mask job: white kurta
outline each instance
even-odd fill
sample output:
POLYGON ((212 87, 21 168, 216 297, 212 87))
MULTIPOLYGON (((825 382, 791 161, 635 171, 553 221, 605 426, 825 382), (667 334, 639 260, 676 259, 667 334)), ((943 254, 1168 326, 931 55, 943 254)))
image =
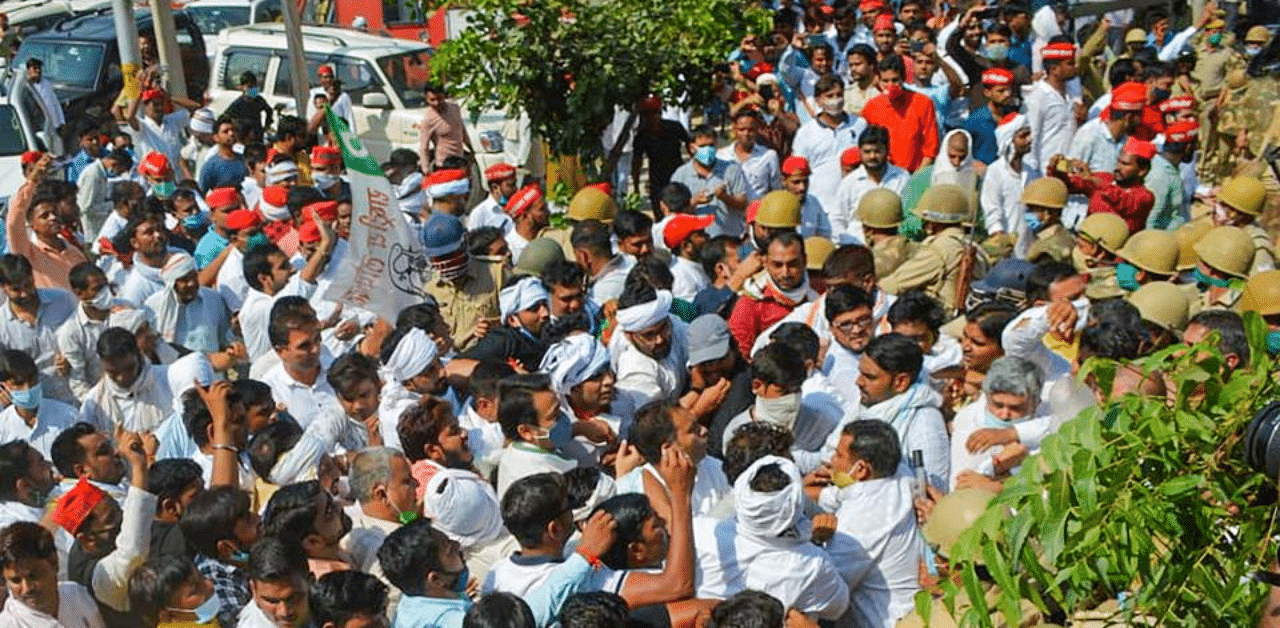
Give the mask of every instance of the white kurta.
POLYGON ((866 193, 877 188, 884 188, 901 195, 911 177, 910 173, 892 164, 886 164, 884 172, 879 182, 874 181, 864 166, 856 167, 838 183, 837 202, 834 211, 830 212, 832 230, 841 243, 863 243, 862 224, 857 213, 859 202, 866 193))
POLYGON ((1042 79, 1035 83, 1026 95, 1024 101, 1032 136, 1031 162, 1037 165, 1046 164, 1051 156, 1058 154, 1067 154, 1070 148, 1072 139, 1077 129, 1077 125, 1070 94, 1059 93, 1042 79))
POLYGON ((1013 251, 1014 256, 1020 259, 1024 259, 1035 237, 1024 219, 1027 208, 1021 201, 1022 192, 1027 184, 1041 176, 1039 171, 1024 165, 1020 171, 1014 171, 1007 159, 1001 157, 989 166, 982 184, 981 203, 987 234, 1005 233, 1014 234, 1017 238, 1013 251))

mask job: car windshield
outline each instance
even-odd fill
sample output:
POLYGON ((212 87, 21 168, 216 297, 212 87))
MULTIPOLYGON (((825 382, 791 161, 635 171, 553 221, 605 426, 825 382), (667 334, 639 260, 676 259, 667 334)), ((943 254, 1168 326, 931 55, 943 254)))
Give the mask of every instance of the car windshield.
POLYGON ((3 104, 0 108, 0 156, 10 156, 19 155, 25 151, 27 147, 21 127, 21 123, 16 111, 11 105, 3 104))
POLYGON ((425 106, 424 86, 429 82, 429 66, 432 50, 425 48, 419 50, 378 58, 377 63, 389 81, 389 86, 399 97, 405 108, 419 108, 425 106))
POLYGON ((24 42, 20 50, 21 54, 15 61, 12 67, 23 67, 28 58, 37 58, 43 60, 43 77, 58 85, 68 87, 86 89, 95 89, 100 68, 105 49, 102 45, 83 42, 74 42, 70 43, 28 40, 24 42))
POLYGON ((246 6, 202 6, 194 4, 186 6, 185 11, 194 19, 201 33, 207 36, 212 36, 229 27, 247 25, 250 19, 250 8, 246 6))

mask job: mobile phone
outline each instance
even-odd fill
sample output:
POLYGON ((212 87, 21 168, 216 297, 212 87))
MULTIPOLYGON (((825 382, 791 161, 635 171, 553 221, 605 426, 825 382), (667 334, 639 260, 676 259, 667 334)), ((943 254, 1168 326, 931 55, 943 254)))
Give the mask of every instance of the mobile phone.
POLYGON ((922 52, 924 48, 925 41, 921 40, 916 40, 912 39, 914 40, 910 40, 910 48, 911 52, 915 53, 922 52))

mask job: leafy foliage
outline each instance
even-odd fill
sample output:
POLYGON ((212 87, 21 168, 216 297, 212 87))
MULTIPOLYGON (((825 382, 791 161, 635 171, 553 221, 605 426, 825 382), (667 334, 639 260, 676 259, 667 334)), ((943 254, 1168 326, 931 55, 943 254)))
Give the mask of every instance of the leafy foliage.
POLYGON ((655 3, 648 0, 611 0, 607 2, 568 0, 521 2, 514 0, 476 0, 470 3, 469 30, 442 45, 432 65, 456 94, 469 103, 505 109, 510 114, 527 113, 534 133, 548 143, 553 154, 579 155, 588 160, 602 157, 601 131, 614 120, 615 106, 633 112, 639 101, 652 93, 689 107, 704 104, 709 97, 713 67, 737 46, 743 33, 764 31, 767 13, 742 0, 700 0, 696 2, 655 3))
MULTIPOLYGON (((1171 347, 1139 362, 1145 373, 1163 372, 1177 402, 1127 395, 1101 409, 1087 409, 1043 443, 1041 458, 1025 464, 979 521, 963 535, 954 549, 955 556, 979 556, 1000 591, 993 608, 988 608, 973 561, 962 567, 961 581, 944 583, 945 603, 952 607, 963 592, 974 605, 963 613, 962 626, 992 626, 995 614, 1016 626, 1024 599, 1044 611, 1063 609, 1068 615, 1116 598, 1122 601, 1116 626, 1138 617, 1146 625, 1193 627, 1254 625, 1266 588, 1248 577, 1257 569, 1268 569, 1274 557, 1272 504, 1258 503, 1258 493, 1268 491, 1266 478, 1245 465, 1240 439, 1257 409, 1277 396, 1275 365, 1264 349, 1265 326, 1254 313, 1245 318, 1253 352, 1251 369, 1222 379, 1222 358, 1210 344, 1171 347)), ((1091 360, 1084 370, 1109 389, 1117 365, 1091 360)))

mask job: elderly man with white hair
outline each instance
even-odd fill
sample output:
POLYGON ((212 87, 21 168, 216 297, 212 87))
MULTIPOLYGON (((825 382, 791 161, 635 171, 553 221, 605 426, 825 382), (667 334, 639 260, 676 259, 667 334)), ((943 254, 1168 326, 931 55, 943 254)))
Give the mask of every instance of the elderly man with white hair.
POLYGON ((616 381, 610 361, 608 349, 589 334, 578 334, 569 337, 549 348, 539 370, 550 376, 552 386, 566 415, 572 419, 574 439, 566 445, 564 453, 576 459, 581 466, 597 467, 603 453, 625 434, 630 417, 622 418, 611 413, 615 392, 614 385, 616 381))
POLYGON ((986 374, 981 398, 961 411, 954 419, 951 450, 952 488, 970 485, 964 478, 976 475, 993 479, 1014 472, 1024 458, 1038 451, 1041 442, 1050 430, 1051 417, 1040 412, 1043 376, 1038 366, 1030 361, 1014 357, 1003 357, 994 361, 986 374))
POLYGON ((1017 114, 1005 118, 996 128, 996 140, 999 158, 988 167, 981 189, 981 202, 984 212, 986 230, 990 236, 987 243, 1002 253, 1012 252, 1015 257, 1021 259, 1025 257, 1034 239, 1034 229, 1029 226, 1025 216, 1027 208, 1021 201, 1022 191, 1028 183, 1043 176, 1033 163, 1027 163, 1033 140, 1027 115, 1017 114))
POLYGON ((414 495, 418 484, 411 474, 409 461, 399 450, 388 447, 371 447, 358 451, 350 463, 349 482, 351 494, 359 504, 347 511, 352 517, 352 528, 342 541, 342 548, 350 553, 356 567, 367 573, 377 560, 377 551, 388 534, 403 524, 418 518, 421 510, 414 495))
POLYGON ((383 357, 380 372, 383 383, 379 400, 378 414, 383 442, 389 447, 401 448, 397 428, 400 416, 427 394, 441 395, 447 386, 437 344, 426 332, 419 328, 414 327, 395 331, 384 343, 383 357))
POLYGON ((147 298, 145 305, 155 323, 155 330, 164 341, 207 355, 217 371, 223 371, 233 366, 237 358, 245 357, 243 344, 233 342, 230 320, 230 311, 221 295, 214 289, 200 286, 194 257, 184 254, 174 254, 161 272, 165 287, 147 298))
POLYGON ((511 279, 499 292, 499 308, 502 326, 489 329, 488 333, 459 357, 466 359, 482 360, 486 359, 515 360, 528 372, 538 370, 547 347, 540 335, 550 316, 550 295, 539 277, 525 276, 511 279))

